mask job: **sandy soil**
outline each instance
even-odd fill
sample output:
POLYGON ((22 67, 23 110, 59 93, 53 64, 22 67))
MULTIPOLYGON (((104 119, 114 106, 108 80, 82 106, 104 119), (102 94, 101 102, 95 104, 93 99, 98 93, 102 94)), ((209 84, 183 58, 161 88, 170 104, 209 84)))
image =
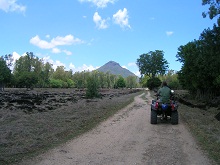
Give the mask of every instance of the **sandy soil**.
POLYGON ((171 125, 170 122, 160 122, 156 125, 150 125, 150 108, 151 98, 148 93, 147 101, 142 99, 141 96, 137 96, 134 102, 91 131, 65 144, 31 160, 20 163, 23 165, 95 165, 169 165, 209 165, 211 164, 207 157, 202 152, 189 132, 180 119, 179 125, 171 125))

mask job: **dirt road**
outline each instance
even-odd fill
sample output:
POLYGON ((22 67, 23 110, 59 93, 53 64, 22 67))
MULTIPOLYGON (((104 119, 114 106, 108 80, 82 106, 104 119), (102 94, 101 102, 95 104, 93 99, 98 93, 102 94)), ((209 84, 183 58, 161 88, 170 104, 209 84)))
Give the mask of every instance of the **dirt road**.
POLYGON ((204 155, 196 144, 191 135, 182 123, 180 119, 179 125, 172 125, 168 122, 160 122, 156 125, 150 125, 150 105, 151 99, 148 93, 147 101, 142 99, 141 96, 136 97, 134 102, 125 108, 108 120, 104 122, 96 128, 89 132, 75 139, 32 160, 21 163, 27 165, 105 165, 209 165, 210 163, 206 156, 204 155))

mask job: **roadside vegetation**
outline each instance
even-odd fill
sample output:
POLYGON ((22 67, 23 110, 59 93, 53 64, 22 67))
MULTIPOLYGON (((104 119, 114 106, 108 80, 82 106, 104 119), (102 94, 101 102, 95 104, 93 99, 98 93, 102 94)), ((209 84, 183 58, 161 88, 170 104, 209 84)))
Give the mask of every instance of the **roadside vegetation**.
POLYGON ((216 108, 209 108, 205 110, 202 110, 198 108, 194 108, 187 106, 183 104, 180 104, 178 111, 182 120, 187 126, 190 130, 190 131, 197 141, 199 145, 206 154, 213 160, 218 164, 220 164, 220 123, 215 117, 215 115, 220 111, 216 108))
POLYGON ((25 89, 14 89, 16 88, 8 89, 7 87, 5 93, 8 98, 14 98, 18 101, 27 96, 32 96, 35 92, 38 96, 42 95, 46 96, 40 105, 41 109, 37 108, 38 105, 34 105, 30 112, 23 104, 10 103, 5 100, 0 108, 0 164, 5 165, 11 164, 19 162, 23 159, 28 159, 66 142, 90 130, 95 127, 101 122, 105 120, 133 101, 135 96, 140 94, 140 90, 124 89, 107 89, 99 91, 101 98, 87 99, 85 98, 86 92, 81 90, 59 89, 42 89, 38 88, 29 92, 25 89), (17 94, 10 97, 10 94, 17 94))

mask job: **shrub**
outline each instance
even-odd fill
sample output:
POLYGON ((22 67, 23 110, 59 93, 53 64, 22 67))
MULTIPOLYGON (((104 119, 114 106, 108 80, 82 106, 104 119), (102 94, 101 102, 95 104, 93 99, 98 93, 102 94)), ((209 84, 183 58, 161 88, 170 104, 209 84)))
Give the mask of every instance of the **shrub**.
POLYGON ((49 83, 50 85, 50 87, 55 88, 61 88, 63 85, 63 81, 58 79, 50 79, 49 83))
POLYGON ((88 76, 87 80, 87 84, 86 97, 89 98, 99 97, 100 96, 98 90, 98 83, 94 75, 89 75, 91 76, 88 76))
POLYGON ((126 87, 126 83, 124 78, 121 76, 120 75, 116 82, 116 88, 122 88, 126 87))
POLYGON ((159 78, 155 77, 156 78, 150 78, 147 82, 147 87, 151 90, 160 86, 162 82, 161 81, 159 78))

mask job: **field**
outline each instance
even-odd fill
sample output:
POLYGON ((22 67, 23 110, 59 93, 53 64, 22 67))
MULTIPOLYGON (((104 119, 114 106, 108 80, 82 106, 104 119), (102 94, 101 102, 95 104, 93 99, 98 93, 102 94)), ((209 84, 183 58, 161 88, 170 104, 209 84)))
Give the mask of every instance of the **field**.
POLYGON ((10 164, 18 162, 24 159, 29 158, 43 152, 67 141, 89 130, 94 127, 99 123, 107 118, 126 105, 133 101, 135 95, 139 94, 140 90, 122 89, 108 90, 108 89, 100 91, 101 95, 101 98, 93 99, 85 99, 85 90, 65 89, 36 89, 28 91, 25 89, 6 89, 0 96, 0 164, 10 164))

